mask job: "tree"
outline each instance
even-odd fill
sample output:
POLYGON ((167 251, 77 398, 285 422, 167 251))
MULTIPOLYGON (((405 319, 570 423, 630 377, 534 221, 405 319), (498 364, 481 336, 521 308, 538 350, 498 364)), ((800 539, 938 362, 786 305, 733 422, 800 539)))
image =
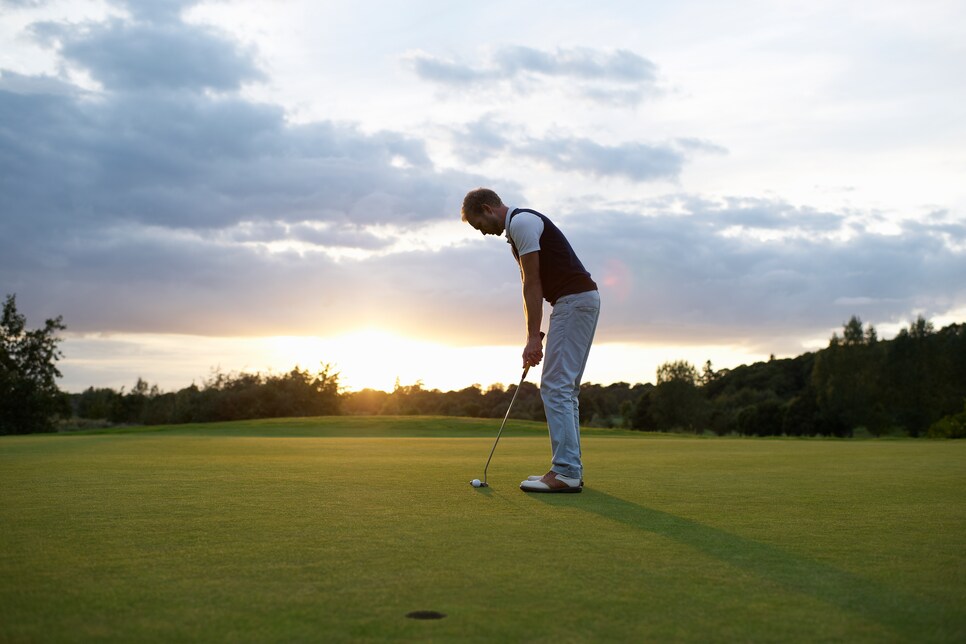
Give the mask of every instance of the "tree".
POLYGON ((920 315, 907 329, 902 329, 889 347, 884 371, 888 376, 891 390, 887 396, 898 425, 915 438, 926 431, 931 423, 943 415, 934 413, 940 407, 936 399, 941 383, 936 367, 941 361, 935 340, 934 326, 920 315))
POLYGON ((691 363, 682 360, 663 363, 657 369, 656 376, 658 385, 670 382, 681 382, 696 385, 698 381, 698 374, 696 369, 691 363))
POLYGON ((712 362, 707 360, 702 370, 699 380, 699 384, 704 387, 714 382, 721 375, 713 369, 712 362))
POLYGON ((865 334, 863 330, 862 323, 859 317, 853 315, 847 323, 843 325, 843 334, 844 344, 848 346, 855 346, 865 344, 865 334))
POLYGON ((121 395, 110 388, 98 388, 90 387, 81 394, 74 397, 77 418, 104 420, 113 420, 121 399, 121 395))
POLYGON ((672 361, 660 365, 657 370, 657 383, 651 402, 650 410, 661 430, 685 429, 690 430, 700 430, 705 417, 706 401, 697 386, 698 380, 698 373, 695 367, 687 361, 672 361))
POLYGON ((818 411, 814 392, 811 388, 807 388, 789 402, 785 410, 782 422, 782 433, 791 436, 811 436, 817 433, 816 419, 818 411))
POLYGON ((745 408, 740 411, 737 417, 738 429, 742 434, 756 436, 767 436, 781 434, 784 409, 780 401, 773 398, 745 408))
POLYGON ((881 401, 883 347, 879 344, 874 327, 870 324, 867 330, 863 330, 861 320, 855 315, 843 327, 843 341, 837 343, 837 337, 834 333, 828 348, 816 357, 811 380, 819 412, 814 416, 818 433, 836 435, 851 435, 854 429, 863 427, 876 436, 882 434, 890 423, 890 418, 881 401))
POLYGON ((57 387, 56 380, 61 374, 54 364, 63 356, 57 346, 62 339, 55 334, 66 329, 60 317, 46 320, 44 327, 34 330, 27 330, 26 318, 17 311, 15 295, 8 295, 4 303, 0 328, 0 434, 20 434, 53 431, 53 418, 66 412, 66 398, 57 387))
POLYGON ((627 401, 626 407, 623 411, 626 422, 629 427, 634 430, 645 431, 656 431, 658 427, 652 411, 652 405, 654 389, 653 385, 648 384, 641 387, 642 390, 637 399, 633 401, 627 401))
POLYGON ((916 321, 909 326, 908 332, 911 337, 917 339, 922 339, 932 335, 935 333, 935 328, 932 322, 927 320, 920 314, 917 317, 916 321))

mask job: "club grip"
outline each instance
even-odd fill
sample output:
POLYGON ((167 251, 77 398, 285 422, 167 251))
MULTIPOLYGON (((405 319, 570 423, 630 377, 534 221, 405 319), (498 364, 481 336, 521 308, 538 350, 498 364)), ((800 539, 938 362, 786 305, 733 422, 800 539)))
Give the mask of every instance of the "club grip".
MULTIPOLYGON (((522 376, 521 381, 525 379, 528 373, 530 367, 529 363, 525 365, 522 376)), ((541 331, 540 335, 542 341, 545 337, 545 333, 541 331)))

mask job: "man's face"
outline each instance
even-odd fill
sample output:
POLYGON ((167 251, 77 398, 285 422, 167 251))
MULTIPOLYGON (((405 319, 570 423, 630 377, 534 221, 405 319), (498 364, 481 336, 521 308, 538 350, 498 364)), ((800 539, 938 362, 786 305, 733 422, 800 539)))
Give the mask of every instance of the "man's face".
POLYGON ((479 231, 484 235, 490 234, 497 235, 501 234, 503 228, 498 216, 489 205, 483 205, 481 213, 468 214, 466 218, 468 223, 475 229, 479 231))

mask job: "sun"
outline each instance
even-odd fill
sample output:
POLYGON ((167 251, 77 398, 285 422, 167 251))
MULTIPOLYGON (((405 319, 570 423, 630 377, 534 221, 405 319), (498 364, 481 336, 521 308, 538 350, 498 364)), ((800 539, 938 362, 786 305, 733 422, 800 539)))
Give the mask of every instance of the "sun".
POLYGON ((455 355, 462 351, 435 342, 407 337, 383 328, 368 327, 325 338, 306 336, 275 336, 266 340, 266 350, 274 370, 287 370, 295 366, 311 370, 318 368, 322 362, 331 365, 339 373, 340 385, 347 390, 356 391, 367 388, 392 391, 397 384, 410 385, 421 382, 428 388, 459 388, 466 379, 466 373, 455 370, 452 366, 460 361, 455 355))
POLYGON ((350 390, 357 390, 367 388, 392 391, 398 381, 404 384, 412 384, 424 378, 425 374, 419 375, 417 355, 419 343, 413 340, 389 331, 377 328, 366 328, 339 335, 329 340, 329 350, 334 359, 340 366, 343 385, 350 390))

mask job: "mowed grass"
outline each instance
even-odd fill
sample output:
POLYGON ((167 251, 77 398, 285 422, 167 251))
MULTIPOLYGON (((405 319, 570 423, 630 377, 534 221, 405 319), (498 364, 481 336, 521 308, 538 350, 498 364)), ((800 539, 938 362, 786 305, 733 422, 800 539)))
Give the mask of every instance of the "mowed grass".
POLYGON ((583 435, 587 489, 580 495, 525 495, 517 487, 521 478, 547 470, 550 445, 540 424, 510 421, 490 468, 488 489, 474 490, 467 481, 480 475, 500 421, 432 418, 322 418, 188 426, 69 435, 0 437, 0 641, 546 641, 965 641, 966 632, 966 441, 885 441, 708 439, 589 430, 583 435), (439 611, 447 617, 429 622, 406 619, 407 612, 439 611))

